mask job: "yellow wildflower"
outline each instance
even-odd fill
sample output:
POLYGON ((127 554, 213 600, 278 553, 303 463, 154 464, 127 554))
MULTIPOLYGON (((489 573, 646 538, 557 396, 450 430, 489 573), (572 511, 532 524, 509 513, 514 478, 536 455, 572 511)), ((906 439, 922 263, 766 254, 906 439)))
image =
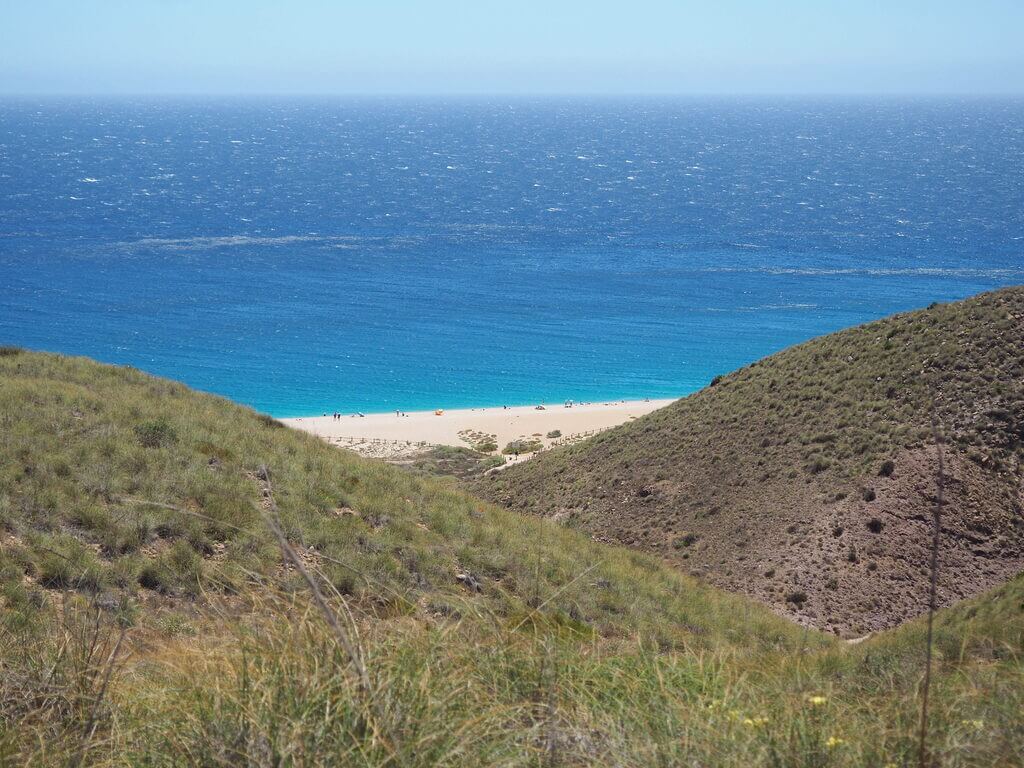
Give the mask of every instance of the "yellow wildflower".
POLYGON ((846 743, 844 739, 834 736, 830 736, 826 742, 826 746, 829 748, 833 748, 842 745, 846 743))
POLYGON ((984 725, 984 721, 980 719, 962 719, 962 724, 969 727, 973 727, 974 729, 979 730, 983 729, 984 725))
POLYGON ((819 706, 823 705, 827 703, 827 697, 819 695, 815 695, 808 698, 809 703, 815 706, 819 706))
POLYGON ((743 721, 744 724, 750 727, 757 728, 766 725, 769 721, 768 717, 762 716, 753 718, 745 718, 743 721))

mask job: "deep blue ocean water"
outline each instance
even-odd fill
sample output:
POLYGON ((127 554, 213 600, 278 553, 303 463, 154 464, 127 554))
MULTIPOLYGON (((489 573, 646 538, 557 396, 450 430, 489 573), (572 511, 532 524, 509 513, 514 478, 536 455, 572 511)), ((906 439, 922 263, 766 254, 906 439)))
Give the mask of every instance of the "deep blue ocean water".
POLYGON ((0 343, 83 355, 142 368, 283 416, 338 410, 370 411, 684 395, 715 376, 804 339, 895 312, 1024 281, 1024 101, 1018 100, 320 100, 23 100, 0 102, 0 343))

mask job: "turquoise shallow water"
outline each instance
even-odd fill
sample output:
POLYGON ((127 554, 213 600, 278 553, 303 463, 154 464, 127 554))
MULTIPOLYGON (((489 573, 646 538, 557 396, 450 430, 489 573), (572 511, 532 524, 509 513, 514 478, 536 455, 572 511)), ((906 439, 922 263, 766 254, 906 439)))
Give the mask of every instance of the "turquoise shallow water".
POLYGON ((19 101, 0 102, 0 342, 130 364, 286 417, 337 410, 381 411, 686 394, 722 373, 803 339, 899 311, 1024 281, 1024 102, 1018 100, 532 101, 258 100, 236 101, 19 101))

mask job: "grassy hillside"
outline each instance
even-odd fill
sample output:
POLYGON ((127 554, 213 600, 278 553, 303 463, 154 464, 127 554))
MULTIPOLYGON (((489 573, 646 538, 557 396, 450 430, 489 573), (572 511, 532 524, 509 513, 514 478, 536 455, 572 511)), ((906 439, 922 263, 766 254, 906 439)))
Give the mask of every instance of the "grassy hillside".
POLYGON ((769 645, 787 628, 759 609, 751 609, 635 554, 600 547, 579 534, 501 510, 442 484, 339 450, 242 407, 133 370, 48 355, 21 353, 0 356, 0 525, 4 534, 2 578, 15 592, 41 590, 102 594, 110 603, 132 594, 157 609, 214 594, 234 595, 274 578, 289 589, 303 589, 303 579, 283 564, 282 553, 264 518, 272 496, 275 517, 299 555, 339 592, 385 615, 456 612, 467 593, 484 609, 517 616, 544 602, 552 616, 588 632, 645 630, 664 645, 716 643, 734 633, 737 621, 763 621, 769 645))
POLYGON ((666 408, 579 445, 557 450, 489 477, 475 489, 509 507, 559 519, 608 540, 652 552, 720 586, 749 595, 808 625, 852 635, 893 625, 921 612, 926 606, 929 529, 935 494, 936 457, 931 427, 932 398, 940 431, 946 438, 947 481, 939 600, 945 605, 1005 581, 1024 567, 1024 521, 1021 473, 1024 454, 1024 288, 1013 288, 885 319, 798 345, 717 380, 713 385, 666 408))
MULTIPOLYGON (((0 359, 0 765, 638 765, 900 765, 914 759, 918 691, 924 648, 921 625, 914 624, 853 647, 788 622, 744 598, 721 593, 641 553, 603 545, 555 523, 504 511, 440 483, 343 452, 240 407, 128 369, 8 349, 0 359)), ((945 765, 1021 764, 1023 694, 1024 582, 1018 580, 941 618, 938 631, 932 749, 945 765)))

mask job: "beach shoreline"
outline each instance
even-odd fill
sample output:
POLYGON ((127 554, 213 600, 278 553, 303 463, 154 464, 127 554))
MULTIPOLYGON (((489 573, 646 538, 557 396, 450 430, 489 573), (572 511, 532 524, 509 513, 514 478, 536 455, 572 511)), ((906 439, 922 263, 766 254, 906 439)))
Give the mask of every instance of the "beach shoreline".
POLYGON ((581 403, 547 403, 537 406, 488 407, 426 411, 350 414, 285 418, 280 420, 290 427, 311 433, 331 443, 368 455, 389 458, 435 446, 473 447, 489 442, 499 451, 515 440, 537 440, 546 448, 586 438, 644 415, 676 401, 671 399, 623 400, 581 403))

